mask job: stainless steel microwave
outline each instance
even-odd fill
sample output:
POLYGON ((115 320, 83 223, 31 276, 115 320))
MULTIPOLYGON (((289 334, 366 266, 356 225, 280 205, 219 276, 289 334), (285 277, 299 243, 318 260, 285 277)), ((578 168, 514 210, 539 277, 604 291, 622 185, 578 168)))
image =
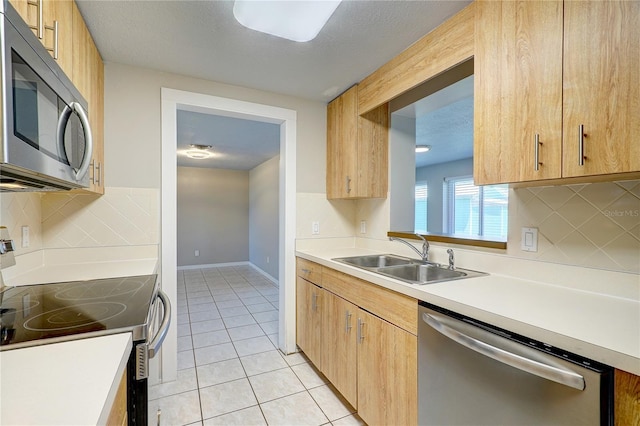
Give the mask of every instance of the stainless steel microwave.
POLYGON ((0 191, 41 191, 62 190, 89 187, 89 169, 93 149, 91 132, 87 115, 87 103, 69 79, 7 0, 0 0, 0 67, 0 91, 1 95, 0 116, 2 144, 0 154, 0 191))

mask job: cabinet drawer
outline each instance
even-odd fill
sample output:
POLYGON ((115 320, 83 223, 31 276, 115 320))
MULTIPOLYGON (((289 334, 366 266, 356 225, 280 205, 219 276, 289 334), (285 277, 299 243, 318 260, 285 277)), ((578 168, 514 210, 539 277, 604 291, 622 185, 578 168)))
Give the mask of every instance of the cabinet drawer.
POLYGON ((306 280, 318 285, 321 285, 322 278, 322 266, 318 264, 301 258, 297 258, 297 276, 306 279, 306 280))
POLYGON ((417 335, 417 300, 408 296, 387 289, 329 268, 322 268, 322 287, 331 292, 338 295, 414 335, 417 335))

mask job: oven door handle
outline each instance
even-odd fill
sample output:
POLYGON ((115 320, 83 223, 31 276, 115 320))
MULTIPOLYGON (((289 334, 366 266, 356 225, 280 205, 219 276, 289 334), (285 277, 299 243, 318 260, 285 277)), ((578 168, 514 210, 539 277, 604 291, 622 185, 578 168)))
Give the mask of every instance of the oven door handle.
MULTIPOLYGON (((581 391, 585 389, 585 382, 584 377, 573 371, 556 366, 543 363, 505 350, 472 337, 456 329, 454 325, 455 320, 450 319, 423 312, 422 317, 424 322, 440 333, 463 346, 488 357, 521 370, 548 380, 556 382, 581 391)), ((490 334, 487 330, 478 329, 479 332, 490 334)), ((534 351, 537 350, 523 346, 523 349, 534 351)))
POLYGON ((168 332, 171 320, 171 305, 169 301, 168 297, 162 290, 158 289, 157 298, 162 302, 163 308, 163 317, 162 322, 157 333, 152 340, 148 345, 148 357, 152 358, 158 353, 161 346, 168 332))

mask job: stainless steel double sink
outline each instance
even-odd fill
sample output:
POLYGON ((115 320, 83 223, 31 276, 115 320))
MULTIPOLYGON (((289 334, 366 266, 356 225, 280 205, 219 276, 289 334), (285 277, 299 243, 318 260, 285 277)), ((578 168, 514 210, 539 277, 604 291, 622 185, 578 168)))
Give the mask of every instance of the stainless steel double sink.
POLYGON ((381 255, 369 255, 337 258, 331 259, 333 260, 403 281, 411 284, 422 285, 440 282, 488 275, 486 273, 459 268, 451 269, 436 263, 403 257, 390 254, 383 254, 381 255))

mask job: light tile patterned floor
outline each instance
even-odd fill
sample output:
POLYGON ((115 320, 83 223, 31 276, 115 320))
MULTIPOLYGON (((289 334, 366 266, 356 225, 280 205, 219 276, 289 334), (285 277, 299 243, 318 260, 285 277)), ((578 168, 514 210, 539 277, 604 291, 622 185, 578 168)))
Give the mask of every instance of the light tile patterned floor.
POLYGON ((178 381, 149 387, 149 424, 154 424, 158 407, 162 410, 161 425, 244 425, 364 425, 351 406, 347 404, 302 354, 284 355, 277 348, 278 318, 278 288, 250 265, 245 265, 178 271, 178 302, 177 307, 178 339, 178 381))

